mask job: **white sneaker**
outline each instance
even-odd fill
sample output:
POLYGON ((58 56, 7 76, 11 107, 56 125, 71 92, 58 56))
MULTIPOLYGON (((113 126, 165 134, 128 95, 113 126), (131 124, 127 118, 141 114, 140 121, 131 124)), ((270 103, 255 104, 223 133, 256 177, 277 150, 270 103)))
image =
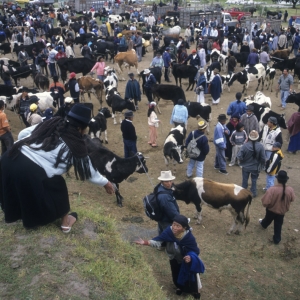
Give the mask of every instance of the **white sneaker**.
POLYGON ((235 164, 230 163, 229 166, 231 167, 235 165, 235 164))

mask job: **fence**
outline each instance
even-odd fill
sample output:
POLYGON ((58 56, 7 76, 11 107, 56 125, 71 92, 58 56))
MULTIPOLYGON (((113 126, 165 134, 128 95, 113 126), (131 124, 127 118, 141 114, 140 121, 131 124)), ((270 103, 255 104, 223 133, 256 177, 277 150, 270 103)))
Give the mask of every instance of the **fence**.
POLYGON ((200 13, 195 10, 183 10, 181 11, 180 12, 180 16, 179 23, 180 21, 180 26, 184 28, 190 24, 190 22, 194 22, 196 21, 198 22, 205 17, 207 19, 213 19, 216 17, 220 25, 222 15, 221 13, 216 11, 212 12, 210 12, 200 13))
POLYGON ((256 23, 259 29, 264 20, 265 21, 266 21, 267 26, 270 26, 271 31, 272 29, 276 32, 280 32, 281 26, 281 20, 270 20, 263 17, 255 16, 256 17, 251 17, 247 16, 244 20, 241 21, 241 27, 243 28, 247 28, 248 32, 251 32, 251 25, 252 23, 256 23))

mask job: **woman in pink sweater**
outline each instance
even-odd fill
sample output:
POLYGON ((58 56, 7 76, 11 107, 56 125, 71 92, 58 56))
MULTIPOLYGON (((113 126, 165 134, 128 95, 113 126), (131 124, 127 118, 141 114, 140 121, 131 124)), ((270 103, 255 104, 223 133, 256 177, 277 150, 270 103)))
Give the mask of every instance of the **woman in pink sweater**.
POLYGON ((97 78, 103 82, 105 78, 104 75, 105 61, 104 63, 103 58, 101 55, 98 59, 98 61, 94 66, 91 71, 96 70, 97 74, 97 78))

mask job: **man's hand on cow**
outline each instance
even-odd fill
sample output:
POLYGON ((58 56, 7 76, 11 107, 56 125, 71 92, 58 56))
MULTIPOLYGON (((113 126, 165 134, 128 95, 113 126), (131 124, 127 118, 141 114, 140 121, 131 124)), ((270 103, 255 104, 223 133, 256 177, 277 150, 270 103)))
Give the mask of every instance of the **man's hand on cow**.
POLYGON ((114 194, 115 192, 114 186, 113 186, 111 182, 108 181, 108 182, 104 187, 107 193, 110 194, 114 194))

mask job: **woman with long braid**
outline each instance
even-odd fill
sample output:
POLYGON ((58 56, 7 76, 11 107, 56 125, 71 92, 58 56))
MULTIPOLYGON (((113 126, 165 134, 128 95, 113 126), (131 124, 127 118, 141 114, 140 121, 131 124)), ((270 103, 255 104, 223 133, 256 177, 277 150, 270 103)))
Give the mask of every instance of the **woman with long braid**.
POLYGON ((266 207, 266 214, 264 218, 258 221, 265 230, 274 220, 274 228, 273 243, 278 244, 281 240, 281 233, 283 221, 286 212, 289 211, 290 204, 295 200, 295 195, 294 191, 292 187, 286 185, 289 178, 286 171, 280 170, 276 176, 278 184, 269 188, 261 200, 264 207, 266 207))
POLYGON ((65 173, 73 166, 76 178, 82 180, 88 180, 98 185, 103 186, 108 194, 114 193, 114 189, 111 183, 105 178, 92 166, 83 137, 84 132, 91 118, 91 110, 80 104, 75 104, 64 119, 60 117, 55 117, 34 127, 30 135, 18 141, 1 158, 1 179, 0 202, 5 215, 5 222, 10 223, 22 219, 24 227, 31 228, 48 224, 62 217, 61 228, 64 233, 68 233, 77 219, 77 213, 68 214, 70 207, 67 187, 65 181, 61 175, 65 173))
POLYGON ((242 166, 242 187, 246 189, 248 188, 248 180, 251 173, 251 186, 250 190, 254 198, 257 196, 257 192, 256 183, 261 169, 264 168, 265 162, 265 153, 264 148, 262 144, 258 142, 259 136, 258 131, 252 130, 249 135, 249 139, 247 143, 243 144, 241 148, 238 153, 237 158, 240 162, 240 166, 242 166))

